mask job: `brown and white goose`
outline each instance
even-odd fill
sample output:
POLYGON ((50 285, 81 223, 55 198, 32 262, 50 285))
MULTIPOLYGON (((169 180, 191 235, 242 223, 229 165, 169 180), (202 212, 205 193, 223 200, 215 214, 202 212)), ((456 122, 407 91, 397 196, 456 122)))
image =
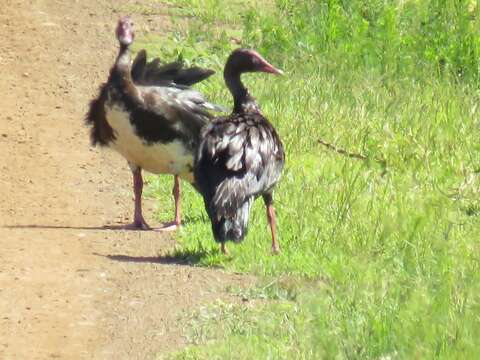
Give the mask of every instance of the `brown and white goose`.
POLYGON ((239 242, 244 238, 247 232, 250 209, 254 199, 259 196, 263 197, 267 210, 267 215, 272 237, 272 251, 278 254, 279 248, 276 232, 276 221, 273 203, 273 190, 280 177, 284 165, 285 157, 282 143, 274 128, 262 114, 256 102, 241 81, 241 74, 248 72, 264 72, 274 74, 282 74, 282 72, 274 67, 255 51, 247 49, 237 49, 229 56, 224 69, 224 80, 234 99, 234 107, 231 115, 216 118, 202 129, 201 141, 195 159, 194 173, 197 187, 203 196, 206 210, 211 220, 213 233, 216 241, 221 243, 221 250, 226 253, 225 242, 229 240, 239 242))
POLYGON ((175 178, 173 192, 175 203, 175 220, 164 225, 163 230, 173 230, 181 224, 180 207, 180 178, 193 183, 193 161, 194 151, 198 145, 200 130, 212 117, 209 111, 221 109, 215 105, 208 103, 198 91, 193 90, 189 86, 212 75, 213 71, 194 67, 185 69, 178 62, 161 66, 158 58, 147 64, 145 51, 140 52, 132 65, 130 47, 134 39, 133 22, 128 16, 119 20, 116 33, 120 46, 120 50, 107 82, 101 87, 99 96, 91 102, 89 111, 86 118, 87 124, 91 125, 91 137, 93 145, 107 146, 117 151, 127 160, 133 175, 133 186, 135 202, 133 223, 125 227, 146 230, 150 228, 144 219, 142 212, 141 199, 143 186, 142 169, 155 174, 173 174, 175 178))

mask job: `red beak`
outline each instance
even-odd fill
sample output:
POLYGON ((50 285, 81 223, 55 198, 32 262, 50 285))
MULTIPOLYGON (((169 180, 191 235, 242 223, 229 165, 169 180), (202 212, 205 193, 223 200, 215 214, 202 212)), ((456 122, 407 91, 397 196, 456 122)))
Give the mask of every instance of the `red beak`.
POLYGON ((273 74, 276 75, 282 75, 284 74, 282 70, 276 68, 263 58, 260 54, 253 50, 249 50, 250 54, 256 58, 260 63, 258 69, 257 67, 257 71, 260 71, 273 74))
POLYGON ((268 63, 265 63, 262 69, 263 72, 274 74, 277 75, 283 75, 284 73, 283 71, 275 67, 268 63))

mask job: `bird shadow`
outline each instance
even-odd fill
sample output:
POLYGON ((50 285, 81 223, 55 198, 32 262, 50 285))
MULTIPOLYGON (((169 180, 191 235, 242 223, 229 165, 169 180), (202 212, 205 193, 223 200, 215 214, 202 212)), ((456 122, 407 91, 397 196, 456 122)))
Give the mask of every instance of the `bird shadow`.
POLYGON ((188 249, 186 250, 175 250, 174 253, 156 256, 134 256, 118 254, 108 254, 106 255, 97 253, 93 253, 94 255, 103 257, 115 262, 140 263, 146 263, 157 264, 191 266, 197 265, 205 258, 211 254, 211 251, 201 250, 194 250, 188 249))
MULTIPOLYGON (((157 228, 155 227, 151 229, 145 229, 131 228, 124 224, 113 225, 93 226, 79 226, 57 225, 29 224, 18 224, 16 225, 9 225, 1 226, 2 228, 13 229, 61 229, 84 230, 113 230, 136 231, 153 231, 162 232, 161 227, 157 228)), ((183 221, 181 225, 184 225, 191 223, 183 221)))
MULTIPOLYGON (((114 225, 110 224, 98 226, 77 226, 46 224, 24 224, 6 225, 0 226, 1 228, 14 229, 61 229, 84 230, 113 230, 136 231, 153 231, 162 232, 162 227, 170 223, 166 222, 160 224, 160 226, 156 226, 151 229, 140 229, 128 227, 128 224, 116 224, 114 225)), ((207 221, 203 218, 194 216, 190 216, 186 215, 182 220, 182 226, 188 226, 200 222, 207 221)))
POLYGON ((140 231, 145 231, 140 229, 132 229, 128 228, 124 225, 115 225, 93 226, 79 226, 57 225, 53 225, 31 224, 20 224, 16 225, 8 225, 2 226, 3 228, 14 229, 62 229, 85 230, 117 230, 140 231))

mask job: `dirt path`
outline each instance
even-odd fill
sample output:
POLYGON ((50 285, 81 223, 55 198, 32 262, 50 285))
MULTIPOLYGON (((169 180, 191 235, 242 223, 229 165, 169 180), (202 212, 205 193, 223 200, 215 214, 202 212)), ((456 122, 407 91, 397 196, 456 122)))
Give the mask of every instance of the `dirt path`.
MULTIPOLYGON (((146 359, 157 353, 165 353, 184 345, 183 330, 177 319, 181 313, 216 299, 229 297, 224 290, 227 284, 243 284, 249 281, 237 275, 165 262, 158 255, 173 246, 174 240, 154 233, 101 230, 104 224, 127 221, 131 212, 130 174, 123 160, 114 153, 89 149, 87 130, 82 122, 88 101, 105 78, 116 51, 113 29, 118 16, 108 4, 119 6, 118 1, 3 0, 0 13, 0 22, 3 35, 0 56, 0 254, 0 359, 93 359, 146 359)), ((136 17, 136 22, 141 24, 146 18, 136 17)))

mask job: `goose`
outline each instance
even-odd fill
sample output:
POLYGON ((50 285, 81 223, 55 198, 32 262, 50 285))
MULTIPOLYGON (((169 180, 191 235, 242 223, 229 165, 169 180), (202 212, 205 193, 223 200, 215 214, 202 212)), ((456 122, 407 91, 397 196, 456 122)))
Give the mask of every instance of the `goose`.
POLYGON ((98 96, 91 101, 86 121, 91 128, 91 144, 113 149, 126 159, 133 175, 134 209, 134 221, 122 228, 129 229, 147 230, 152 229, 145 220, 142 213, 143 170, 156 174, 174 174, 173 196, 175 203, 175 219, 157 230, 176 230, 181 224, 180 178, 193 183, 193 165, 194 151, 198 145, 200 129, 212 118, 210 111, 221 111, 221 108, 206 101, 201 93, 190 88, 190 86, 211 76, 214 71, 193 67, 184 69, 181 63, 161 65, 159 58, 148 62, 145 50, 140 51, 132 64, 130 46, 134 40, 133 22, 130 17, 123 17, 117 22, 116 35, 121 48, 107 80, 101 87, 98 96))
POLYGON ((278 253, 280 249, 276 232, 276 218, 273 203, 273 191, 280 178, 285 160, 285 154, 281 140, 271 123, 263 116, 257 103, 241 81, 241 74, 249 72, 262 72, 279 75, 283 72, 274 67, 255 51, 248 49, 236 49, 229 55, 224 70, 224 80, 233 97, 234 103, 233 111, 230 115, 215 118, 202 129, 200 144, 195 156, 194 175, 197 187, 204 199, 205 207, 211 221, 215 240, 221 244, 221 251, 227 255, 226 241, 240 242, 247 234, 249 213, 254 199, 259 196, 263 198, 271 231, 273 253, 278 253))

